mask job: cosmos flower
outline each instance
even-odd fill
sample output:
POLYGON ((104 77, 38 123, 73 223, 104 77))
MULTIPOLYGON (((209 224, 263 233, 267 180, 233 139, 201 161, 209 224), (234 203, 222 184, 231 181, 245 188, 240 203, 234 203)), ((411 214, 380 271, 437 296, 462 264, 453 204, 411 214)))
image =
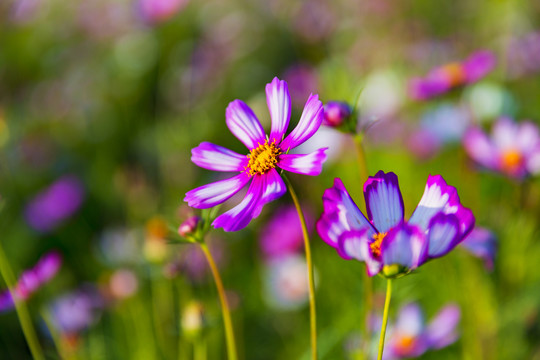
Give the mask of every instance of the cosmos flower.
POLYGON ((526 121, 519 124, 508 118, 502 117, 493 125, 491 137, 488 137, 479 127, 473 127, 468 130, 464 137, 463 142, 465 149, 471 158, 485 168, 495 171, 516 179, 522 179, 530 175, 536 174, 540 172, 540 138, 538 127, 531 122, 526 121))
POLYGON ((408 358, 416 358, 420 356, 430 349, 439 349, 447 346, 455 342, 458 337, 456 329, 460 319, 460 310, 456 305, 452 304, 447 305, 432 319, 430 323, 426 326, 422 311, 418 304, 414 303, 410 303, 402 307, 399 311, 396 323, 389 325, 383 359, 388 360, 394 360, 408 358))
POLYGON ((245 156, 209 142, 204 142, 192 150, 192 160, 196 165, 209 170, 240 173, 236 176, 199 187, 186 193, 184 200, 192 207, 201 209, 215 206, 224 202, 242 189, 246 184, 250 183, 246 196, 240 204, 219 216, 213 221, 213 226, 228 231, 236 231, 242 229, 254 218, 258 216, 265 204, 278 198, 286 192, 286 186, 277 169, 308 175, 318 175, 322 169, 322 164, 326 158, 324 147, 309 154, 288 154, 291 150, 308 140, 319 128, 323 119, 323 107, 317 95, 310 95, 297 126, 288 136, 284 137, 289 124, 291 107, 289 92, 285 81, 275 78, 266 87, 267 102, 272 122, 270 135, 266 136, 259 121, 251 109, 242 100, 236 100, 230 103, 226 111, 226 123, 229 129, 249 149, 249 154, 245 156))
POLYGON ((494 260, 497 250, 497 240, 495 234, 486 228, 479 227, 475 227, 461 243, 460 246, 464 248, 475 256, 482 259, 486 268, 491 271, 494 265, 494 260))
POLYGON ((26 220, 31 227, 37 231, 45 233, 50 231, 60 225, 63 221, 71 216, 78 210, 82 203, 84 198, 84 189, 82 184, 79 179, 71 175, 66 175, 59 179, 47 188, 35 196, 25 209, 25 216, 26 220))
POLYGON ((473 83, 479 80, 492 71, 496 63, 496 59, 494 54, 488 51, 479 51, 474 53, 462 62, 450 63, 434 69, 424 78, 412 78, 409 85, 409 92, 411 97, 416 100, 426 100, 444 93, 456 87, 473 83))
POLYGON ((464 239, 474 226, 474 217, 471 210, 462 206, 456 189, 448 185, 440 175, 429 176, 422 199, 408 221, 404 220, 404 206, 396 174, 379 171, 375 176, 368 179, 364 185, 364 193, 368 217, 364 216, 352 199, 339 178, 335 179, 333 187, 326 190, 323 197, 324 210, 317 224, 317 230, 322 239, 337 250, 344 259, 357 259, 366 263, 368 275, 372 276, 382 271, 385 276, 392 277, 410 272, 428 260, 445 255, 464 239))
POLYGON ((19 300, 26 300, 42 286, 51 280, 59 270, 62 263, 62 257, 57 251, 51 251, 41 257, 33 268, 23 271, 16 284, 13 290, 13 295, 8 290, 0 294, 0 311, 6 311, 14 308, 13 297, 19 300))

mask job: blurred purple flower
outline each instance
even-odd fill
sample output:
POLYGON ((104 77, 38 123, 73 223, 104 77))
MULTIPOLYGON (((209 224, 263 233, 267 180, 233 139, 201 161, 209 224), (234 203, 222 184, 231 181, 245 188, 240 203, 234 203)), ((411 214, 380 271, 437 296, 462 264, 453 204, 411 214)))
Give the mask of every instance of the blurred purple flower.
POLYGON ((250 183, 246 196, 240 204, 217 217, 212 224, 216 228, 222 228, 226 231, 237 231, 248 225, 251 220, 259 215, 264 205, 282 196, 286 191, 286 186, 276 168, 306 175, 318 175, 322 170, 322 165, 326 158, 326 147, 309 154, 288 154, 289 150, 296 148, 310 138, 319 128, 323 119, 323 107, 317 95, 311 95, 308 99, 298 125, 286 138, 285 133, 289 124, 291 108, 288 87, 285 81, 276 78, 266 86, 267 102, 272 120, 271 135, 266 136, 261 124, 251 109, 242 100, 236 100, 230 103, 226 111, 226 123, 231 131, 250 151, 248 157, 211 143, 204 142, 192 150, 192 161, 200 167, 214 171, 239 172, 236 176, 199 187, 186 193, 184 200, 194 208, 211 208, 226 201, 250 183))
POLYGON ((77 334, 89 327, 97 320, 104 305, 104 301, 98 291, 92 287, 87 286, 82 288, 61 296, 56 299, 50 306, 52 318, 52 324, 61 334, 66 335, 77 334))
MULTIPOLYGON (((51 251, 41 257, 33 268, 23 271, 16 284, 13 290, 13 296, 20 300, 26 300, 42 286, 53 278, 60 269, 62 262, 62 256, 56 251, 51 251)), ((14 307, 13 298, 8 290, 0 294, 0 311, 6 311, 11 309, 14 307)))
POLYGON ((461 140, 470 123, 471 116, 466 110, 448 103, 446 103, 435 108, 424 114, 420 123, 419 128, 410 135, 407 144, 410 150, 421 158, 428 158, 432 156, 445 144, 461 140))
POLYGON ((335 101, 330 101, 324 105, 324 116, 323 125, 333 127, 337 127, 343 124, 346 119, 351 115, 352 111, 351 107, 347 103, 343 102, 335 101))
POLYGON ((363 186, 368 218, 363 215, 351 198, 340 179, 336 177, 333 187, 326 190, 323 196, 324 211, 317 223, 317 230, 322 239, 337 250, 340 256, 348 260, 353 258, 366 263, 368 275, 372 276, 382 271, 384 275, 389 277, 410 272, 430 259, 443 256, 453 249, 472 230, 475 220, 471 210, 462 205, 455 188, 448 185, 440 175, 428 177, 424 193, 417 207, 408 221, 404 220, 404 205, 396 174, 380 171, 374 176, 369 178, 363 186))
POLYGON ((456 329, 461 315, 459 307, 453 304, 445 306, 432 320, 426 327, 423 314, 418 304, 414 303, 410 303, 402 307, 399 311, 395 325, 389 324, 387 332, 387 342, 385 346, 383 359, 388 360, 394 360, 408 358, 415 358, 420 356, 430 349, 439 349, 447 346, 455 342, 458 337, 456 329))
POLYGON ((494 233, 485 228, 479 227, 475 227, 469 235, 462 241, 461 246, 474 255, 482 259, 486 268, 491 271, 493 269, 494 261, 497 250, 497 240, 494 233))
POLYGON ((412 78, 409 85, 409 92, 411 97, 416 100, 426 100, 444 93, 455 87, 473 83, 477 81, 492 71, 496 64, 496 59, 494 54, 489 51, 479 51, 474 53, 461 63, 451 63, 434 69, 424 78, 412 78))
POLYGON ((288 85, 290 92, 293 106, 298 107, 304 105, 303 101, 306 97, 310 96, 317 87, 318 80, 315 69, 310 65, 302 63, 298 63, 291 66, 286 69, 283 75, 284 79, 288 85))
POLYGON ((187 4, 189 0, 138 0, 137 7, 139 13, 144 20, 150 23, 160 23, 165 21, 171 18, 184 8, 187 4))
POLYGON ((464 137, 463 142, 465 149, 471 158, 484 167, 493 171, 501 173, 516 179, 522 179, 530 175, 534 175, 540 172, 540 135, 537 125, 531 122, 527 121, 518 124, 508 118, 501 118, 493 125, 491 137, 488 137, 479 127, 473 127, 468 130, 464 137))
MULTIPOLYGON (((297 252, 303 248, 303 236, 300 221, 298 215, 294 206, 288 205, 278 209, 261 231, 260 244, 263 255, 266 260, 279 259, 283 257, 297 252)), ((313 219, 310 213, 304 209, 304 214, 309 232, 313 225, 313 219)))
POLYGON ((82 184, 79 179, 72 175, 66 175, 59 179, 47 188, 35 196, 26 207, 25 212, 25 218, 29 225, 38 232, 48 232, 60 225, 63 221, 71 216, 78 210, 82 203, 84 198, 84 189, 82 184))

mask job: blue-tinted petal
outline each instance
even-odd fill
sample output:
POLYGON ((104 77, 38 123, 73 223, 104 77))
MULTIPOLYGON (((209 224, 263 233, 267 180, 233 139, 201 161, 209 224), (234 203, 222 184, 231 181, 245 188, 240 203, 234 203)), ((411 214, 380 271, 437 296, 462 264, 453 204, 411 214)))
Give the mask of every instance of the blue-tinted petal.
POLYGON ((453 214, 445 214, 440 212, 431 219, 428 228, 428 233, 429 245, 428 254, 430 258, 434 258, 442 256, 446 254, 454 248, 458 244, 461 239, 461 236, 459 226, 459 222, 457 216, 453 214))
POLYGON ((403 223, 391 229, 381 244, 381 254, 384 265, 398 264, 406 267, 410 269, 414 269, 426 261, 428 250, 428 241, 423 231, 416 226, 403 223))
POLYGON ((404 212, 403 199, 399 187, 397 176, 393 173, 386 174, 380 170, 374 177, 370 177, 364 184, 364 194, 368 216, 378 231, 382 233, 386 232, 403 220, 404 212))

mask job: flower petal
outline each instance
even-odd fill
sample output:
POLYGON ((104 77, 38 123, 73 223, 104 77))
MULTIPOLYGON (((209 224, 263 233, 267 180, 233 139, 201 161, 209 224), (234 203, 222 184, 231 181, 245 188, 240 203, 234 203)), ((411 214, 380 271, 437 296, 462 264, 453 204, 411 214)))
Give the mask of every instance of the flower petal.
POLYGON ((431 219, 429 224, 428 239, 429 239, 428 254, 430 258, 440 257, 446 254, 456 246, 462 238, 460 235, 459 225, 459 221, 456 215, 452 214, 445 214, 440 212, 431 219))
POLYGON ((329 148, 323 148, 315 151, 309 154, 284 154, 279 156, 278 166, 283 169, 288 171, 302 174, 307 175, 315 176, 320 174, 322 170, 322 163, 326 160, 326 156, 325 151, 329 148))
POLYGON ((267 103, 272 122, 271 131, 269 141, 270 143, 275 141, 277 143, 281 142, 289 124, 291 109, 291 102, 288 87, 286 82, 275 77, 272 82, 266 85, 266 91, 267 103))
POLYGON ((398 332, 403 335, 406 335, 415 337, 421 335, 424 329, 424 319, 423 314, 418 304, 414 303, 409 303, 401 308, 395 326, 394 331, 398 332))
POLYGON ((458 337, 456 330, 457 325, 460 321, 461 313, 459 307, 456 305, 452 304, 444 307, 428 325, 425 333, 426 333, 429 348, 439 349, 447 346, 456 341, 458 337))
POLYGON ((386 174, 380 170, 374 177, 370 177, 364 184, 364 193, 368 217, 380 233, 386 232, 403 220, 404 210, 403 199, 399 187, 397 175, 391 172, 386 174))
POLYGON ((366 235, 367 229, 363 229, 361 230, 355 230, 347 231, 340 235, 338 241, 338 245, 336 249, 341 257, 345 259, 349 260, 353 258, 360 261, 365 261, 365 256, 362 249, 362 242, 370 242, 366 235))
POLYGON ((207 142, 203 142, 197 147, 192 149, 192 156, 191 160, 198 166, 209 170, 230 172, 235 171, 243 171, 248 162, 247 156, 239 154, 226 148, 207 142))
POLYGON ((233 100, 226 109, 226 123, 230 130, 247 148, 251 150, 255 148, 260 144, 265 143, 265 133, 259 121, 251 109, 242 100, 233 100))
POLYGON ((502 117, 493 125, 492 132, 492 137, 494 145, 500 150, 513 149, 517 146, 516 141, 518 134, 519 130, 519 126, 511 119, 506 117, 502 117))
POLYGON ((382 261, 384 265, 400 264, 412 270, 419 266, 426 260, 428 251, 428 242, 424 233, 419 227, 409 225, 404 222, 399 225, 391 229, 382 243, 381 250, 382 261))
POLYGON ((310 95, 307 101, 300 119, 297 126, 295 128, 283 141, 279 146, 285 154, 290 149, 294 148, 307 140, 318 130, 324 118, 323 105, 318 99, 318 95, 310 95))
POLYGON ((409 223, 418 225, 426 230, 432 217, 441 211, 446 214, 455 214, 459 220, 461 236, 464 237, 472 230, 475 220, 471 210, 461 205, 457 190, 452 186, 447 185, 442 176, 438 175, 434 176, 430 175, 427 181, 424 193, 417 207, 410 218, 409 223))
POLYGON ((254 212, 253 217, 257 217, 260 213, 264 205, 282 196, 287 190, 286 186, 278 172, 274 169, 271 169, 269 172, 263 175, 254 175, 254 181, 261 181, 261 196, 259 201, 257 207, 254 212))
POLYGON ((323 240, 333 247, 337 246, 339 236, 345 231, 354 229, 359 230, 366 228, 368 229, 368 236, 371 237, 377 232, 358 208, 348 193, 340 179, 336 177, 333 187, 325 190, 323 197, 323 202, 324 210, 317 224, 317 229, 319 234, 323 240))
POLYGON ((515 138, 516 146, 521 152, 523 154, 527 155, 534 151, 540 144, 540 136, 537 125, 529 121, 523 121, 519 126, 516 139, 515 138))
POLYGON ((235 194, 249 181, 250 177, 245 173, 240 173, 240 174, 231 178, 222 180, 201 186, 186 193, 184 201, 188 202, 188 205, 195 208, 209 208, 224 202, 235 194))
POLYGON ((259 200, 261 199, 263 181, 255 177, 252 182, 242 202, 233 208, 222 214, 215 219, 212 224, 216 228, 223 228, 223 230, 228 232, 240 230, 248 225, 251 220, 255 217, 255 213, 258 207, 259 200))
POLYGON ((466 151, 471 158, 483 166, 491 169, 495 169, 497 165, 498 152, 492 144, 485 133, 478 128, 474 127, 466 131, 463 140, 463 144, 466 151))
POLYGON ((532 151, 527 160, 527 165, 526 163, 527 171, 530 173, 534 175, 540 173, 540 144, 536 149, 532 151))

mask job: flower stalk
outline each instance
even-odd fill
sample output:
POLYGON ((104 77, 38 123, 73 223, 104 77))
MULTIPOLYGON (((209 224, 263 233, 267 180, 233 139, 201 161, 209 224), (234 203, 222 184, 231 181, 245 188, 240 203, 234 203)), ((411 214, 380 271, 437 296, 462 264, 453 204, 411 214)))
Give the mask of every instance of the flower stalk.
POLYGON ((22 330, 29 347, 34 360, 45 360, 45 359, 34 328, 27 308, 24 302, 17 299, 14 292, 15 280, 12 272, 2 247, 0 243, 0 273, 12 297, 16 312, 21 325, 22 330))
POLYGON ((215 282, 219 297, 222 310, 225 332, 227 349, 228 359, 231 360, 237 360, 238 358, 234 334, 234 331, 231 318, 230 309, 223 284, 218 269, 211 253, 206 243, 200 242, 200 246, 206 257, 208 262, 215 282))
POLYGON ((386 328, 387 328, 389 308, 392 292, 392 279, 388 277, 387 282, 387 288, 383 316, 381 331, 379 342, 378 351, 378 355, 377 360, 382 360, 384 347, 386 328))
POLYGON ((301 208, 297 195, 293 188, 291 183, 287 177, 283 175, 283 177, 286 183, 295 206, 301 223, 304 242, 306 261, 308 272, 309 293, 310 315, 310 323, 311 351, 313 360, 317 360, 317 337, 316 314, 315 286, 314 283, 314 273, 311 253, 310 242, 304 215, 301 208))

